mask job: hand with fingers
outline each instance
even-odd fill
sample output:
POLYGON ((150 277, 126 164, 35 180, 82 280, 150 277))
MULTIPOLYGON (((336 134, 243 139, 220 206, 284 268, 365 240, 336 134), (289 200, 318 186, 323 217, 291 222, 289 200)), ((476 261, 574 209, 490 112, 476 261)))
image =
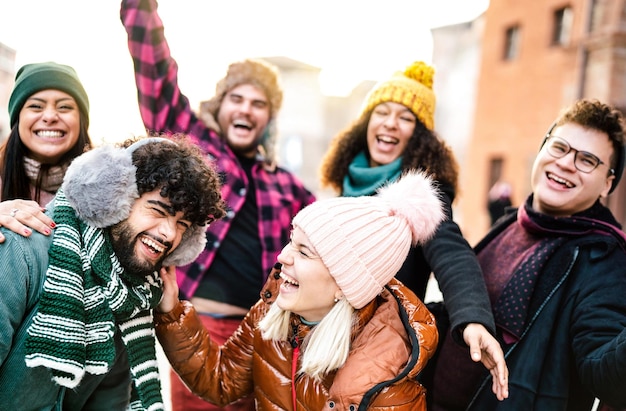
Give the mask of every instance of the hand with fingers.
POLYGON ((493 382, 492 386, 492 390, 500 402, 508 397, 508 368, 505 361, 502 349, 499 343, 482 324, 470 323, 465 328, 463 332, 463 338, 465 342, 469 347, 470 356, 474 362, 481 362, 491 373, 493 382))
POLYGON ((175 307, 179 300, 178 296, 179 294, 179 289, 176 280, 176 267, 170 266, 166 266, 161 268, 160 272, 161 278, 163 281, 163 296, 158 306, 156 307, 157 311, 165 313, 170 312, 175 307))
MULTIPOLYGON (((0 227, 6 227, 7 229, 26 237, 30 236, 33 229, 45 235, 50 235, 55 227, 54 221, 44 213, 44 209, 35 201, 29 200, 14 199, 0 202, 0 227)), ((0 232, 0 243, 5 242, 5 238, 0 232)))

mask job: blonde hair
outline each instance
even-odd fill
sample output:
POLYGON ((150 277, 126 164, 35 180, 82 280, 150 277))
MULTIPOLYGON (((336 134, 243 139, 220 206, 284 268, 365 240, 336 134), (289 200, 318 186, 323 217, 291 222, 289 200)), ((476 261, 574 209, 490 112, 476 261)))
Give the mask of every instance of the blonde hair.
MULTIPOLYGON (((331 310, 311 331, 302 342, 301 347, 303 353, 301 361, 300 371, 319 381, 330 372, 339 368, 346 362, 350 349, 351 334, 355 320, 355 310, 346 299, 342 298, 335 304, 331 310)), ((289 329, 291 312, 283 310, 274 303, 259 324, 263 340, 270 340, 287 341, 289 337, 289 329)))

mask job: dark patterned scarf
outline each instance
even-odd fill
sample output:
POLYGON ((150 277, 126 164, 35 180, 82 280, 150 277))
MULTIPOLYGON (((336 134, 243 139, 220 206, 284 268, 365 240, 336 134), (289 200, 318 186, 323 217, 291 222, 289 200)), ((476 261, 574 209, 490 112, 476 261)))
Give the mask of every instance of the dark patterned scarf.
POLYGON ((567 217, 554 217, 539 213, 531 209, 532 199, 532 194, 523 206, 518 209, 517 222, 527 232, 539 237, 535 250, 523 261, 516 267, 515 272, 494 305, 494 317, 498 327, 515 337, 519 338, 526 322, 528 307, 534 288, 538 274, 543 271, 544 266, 556 249, 572 238, 596 234, 610 236, 618 240, 620 247, 626 251, 626 235, 609 210, 598 201, 589 209, 577 214, 567 217))

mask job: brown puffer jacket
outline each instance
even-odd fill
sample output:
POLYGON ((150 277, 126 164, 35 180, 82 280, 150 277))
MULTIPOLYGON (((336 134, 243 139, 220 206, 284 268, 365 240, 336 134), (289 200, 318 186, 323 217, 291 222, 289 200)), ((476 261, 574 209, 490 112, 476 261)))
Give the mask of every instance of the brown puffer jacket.
MULTIPOLYGON (((344 366, 319 382, 301 373, 295 376, 296 410, 344 410, 348 411, 365 410, 410 411, 426 410, 425 389, 415 379, 436 349, 438 337, 434 318, 421 301, 406 287, 394 279, 377 298, 357 312, 359 325, 355 327, 349 356, 344 366)), ((237 330, 223 346, 216 345, 210 338, 189 302, 182 301, 169 313, 155 313, 156 333, 172 366, 194 393, 208 401, 223 406, 254 391, 257 410, 293 410, 292 367, 295 349, 289 341, 264 341, 257 325, 277 295, 280 282, 274 269, 261 294, 262 298, 250 311, 237 330)), ((310 329, 294 315, 291 320, 300 337, 305 335, 310 329)))

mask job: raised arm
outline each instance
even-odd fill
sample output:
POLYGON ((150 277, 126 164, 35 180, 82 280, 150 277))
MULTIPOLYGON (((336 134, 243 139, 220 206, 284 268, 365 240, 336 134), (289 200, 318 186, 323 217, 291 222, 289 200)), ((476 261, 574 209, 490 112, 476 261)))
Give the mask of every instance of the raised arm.
POLYGON ((199 127, 199 122, 191 110, 187 97, 182 94, 178 85, 178 67, 176 62, 171 56, 169 47, 165 37, 163 24, 157 12, 157 0, 123 0, 121 4, 120 18, 128 34, 128 47, 133 61, 140 113, 146 128, 149 132, 178 132, 198 134, 194 127, 199 127))

